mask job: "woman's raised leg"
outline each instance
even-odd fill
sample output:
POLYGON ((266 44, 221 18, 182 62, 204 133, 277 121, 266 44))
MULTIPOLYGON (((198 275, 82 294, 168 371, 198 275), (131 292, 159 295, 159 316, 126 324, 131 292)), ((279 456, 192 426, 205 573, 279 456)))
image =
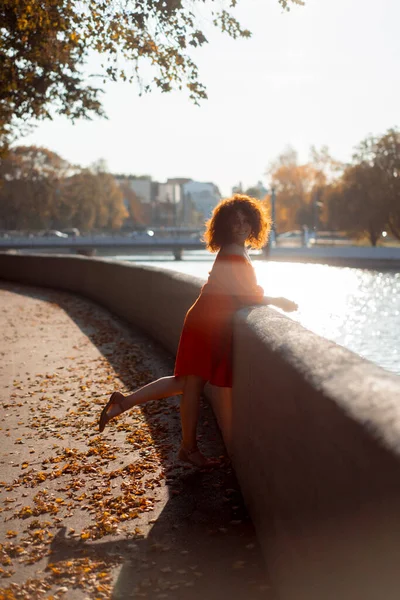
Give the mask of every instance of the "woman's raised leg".
POLYGON ((124 411, 128 410, 134 406, 137 406, 153 400, 162 399, 172 396, 179 395, 183 393, 185 382, 185 377, 167 376, 154 381, 140 388, 128 396, 124 397, 122 404, 124 411))
POLYGON ((140 388, 131 394, 126 396, 119 392, 114 392, 111 396, 109 401, 103 410, 100 419, 100 431, 102 431, 109 420, 133 407, 155 400, 163 399, 171 396, 183 394, 185 382, 185 377, 167 376, 154 381, 140 388))

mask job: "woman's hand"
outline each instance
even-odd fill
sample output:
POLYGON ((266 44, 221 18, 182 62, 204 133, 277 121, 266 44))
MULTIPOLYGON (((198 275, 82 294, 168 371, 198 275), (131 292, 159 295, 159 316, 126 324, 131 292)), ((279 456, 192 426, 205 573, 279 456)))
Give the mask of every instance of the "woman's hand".
POLYGON ((298 310, 298 305, 294 302, 288 299, 283 297, 279 297, 279 298, 274 299, 274 304, 279 308, 286 312, 293 312, 297 310, 298 310))

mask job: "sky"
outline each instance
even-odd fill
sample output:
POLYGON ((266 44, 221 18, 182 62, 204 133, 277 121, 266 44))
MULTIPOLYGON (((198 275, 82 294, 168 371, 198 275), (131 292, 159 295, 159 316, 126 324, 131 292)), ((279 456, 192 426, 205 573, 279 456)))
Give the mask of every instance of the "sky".
POLYGON ((22 143, 48 147, 72 163, 87 166, 100 159, 105 159, 110 171, 137 175, 148 174, 160 182, 172 177, 186 177, 201 181, 210 181, 218 185, 223 196, 230 195, 232 187, 241 182, 245 189, 261 181, 268 188, 267 166, 290 145, 298 151, 300 161, 308 161, 310 146, 328 146, 332 155, 340 161, 349 161, 355 145, 368 135, 384 133, 388 128, 400 125, 400 82, 398 61, 400 57, 400 3, 396 0, 306 0, 305 6, 295 6, 288 12, 283 11, 276 0, 240 0, 234 15, 253 33, 250 40, 233 40, 206 25, 210 44, 194 53, 201 80, 207 87, 208 99, 196 107, 184 92, 165 94, 155 92, 139 97, 136 84, 115 83, 104 86, 103 104, 109 120, 80 121, 73 125, 64 118, 56 118, 51 122, 42 122, 22 143))

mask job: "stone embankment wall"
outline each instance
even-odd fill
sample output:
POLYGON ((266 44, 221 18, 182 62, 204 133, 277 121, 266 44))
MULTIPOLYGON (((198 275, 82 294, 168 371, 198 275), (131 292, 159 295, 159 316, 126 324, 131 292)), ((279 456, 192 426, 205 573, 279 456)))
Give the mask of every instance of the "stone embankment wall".
POLYGON ((363 268, 378 270, 400 270, 400 247, 375 247, 353 246, 317 246, 307 247, 275 247, 269 250, 269 258, 274 261, 291 262, 314 263, 325 264, 335 266, 363 268))
MULTIPOLYGON (((399 600, 400 589, 400 378, 364 360, 347 350, 317 336, 272 309, 260 307, 243 309, 235 318, 233 406, 225 392, 214 388, 209 391, 261 544, 273 583, 281 600, 399 600)), ((185 312, 198 295, 201 280, 181 274, 98 259, 36 255, 25 256, 1 254, 0 259, 0 277, 5 280, 71 291, 92 299, 127 321, 139 326, 171 351, 175 353, 185 312)))

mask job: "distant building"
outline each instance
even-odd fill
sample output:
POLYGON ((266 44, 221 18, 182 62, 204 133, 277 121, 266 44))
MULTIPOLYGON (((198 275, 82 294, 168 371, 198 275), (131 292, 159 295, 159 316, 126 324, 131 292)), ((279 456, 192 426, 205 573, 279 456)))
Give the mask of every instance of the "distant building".
POLYGON ((221 194, 217 186, 210 182, 199 182, 191 180, 183 185, 183 191, 187 200, 193 202, 197 211, 203 214, 204 219, 208 219, 211 215, 212 211, 221 199, 221 194))
POLYGON ((134 191, 138 199, 144 204, 151 204, 154 198, 155 190, 154 182, 152 180, 151 176, 146 175, 142 176, 126 175, 116 175, 115 178, 118 183, 123 183, 129 185, 130 189, 134 191))
POLYGON ((181 189, 181 185, 173 181, 175 180, 167 180, 167 183, 158 183, 158 190, 156 198, 158 202, 165 203, 180 204, 182 195, 181 189))
MULTIPOLYGON (((129 189, 133 192, 141 206, 141 220, 144 225, 164 226, 168 227, 191 226, 202 226, 205 219, 210 217, 213 209, 222 197, 218 188, 214 183, 205 183, 194 181, 189 178, 170 178, 164 183, 154 182, 150 176, 114 175, 117 181, 125 191, 126 196, 124 200, 126 207, 130 210, 129 189)), ((136 225, 135 220, 131 218, 125 223, 128 228, 136 225)))
POLYGON ((237 194, 242 194, 243 192, 242 184, 240 181, 239 184, 237 186, 233 186, 232 189, 232 195, 237 194))
POLYGON ((268 193, 268 190, 264 187, 262 182, 258 181, 256 185, 250 187, 245 190, 244 191, 242 185, 241 181, 237 186, 232 187, 232 194, 246 194, 258 199, 264 199, 268 193))
POLYGON ((157 191, 157 183, 152 180, 151 176, 119 175, 114 175, 117 182, 125 192, 124 203, 131 216, 125 222, 124 227, 130 228, 144 225, 147 226, 151 224, 153 220, 153 208, 157 191), (132 207, 130 202, 132 195, 135 196, 140 206, 140 222, 132 216, 132 207), (129 190, 134 193, 129 195, 129 190))
POLYGON ((154 221, 154 225, 175 227, 179 226, 180 222, 179 216, 180 210, 180 204, 182 200, 182 196, 181 185, 174 180, 168 179, 166 183, 158 183, 155 201, 154 221))
POLYGON ((194 181, 188 178, 169 178, 167 182, 158 184, 157 204, 158 222, 166 225, 179 227, 180 226, 202 226, 205 219, 209 218, 215 205, 219 202, 221 195, 217 186, 212 183, 205 183, 194 181))

